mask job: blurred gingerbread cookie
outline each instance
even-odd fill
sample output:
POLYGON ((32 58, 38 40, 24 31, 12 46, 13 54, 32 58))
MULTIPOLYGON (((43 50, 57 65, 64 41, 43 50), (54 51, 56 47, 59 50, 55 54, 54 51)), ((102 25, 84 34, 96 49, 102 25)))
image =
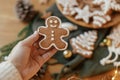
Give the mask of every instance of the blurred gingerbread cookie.
POLYGON ((119 13, 120 11, 120 1, 118 0, 57 0, 58 4, 57 3, 59 10, 60 8, 60 10, 65 16, 66 17, 72 21, 73 22, 86 27, 93 28, 105 28, 118 24, 120 21, 120 19, 117 17, 120 17, 119 13), (59 6, 60 5, 62 6, 59 6), (114 19, 111 19, 112 18, 114 19))
POLYGON ((44 49, 49 49, 53 46, 54 47, 58 50, 64 50, 68 47, 68 43, 62 39, 64 38, 62 37, 67 37, 69 34, 69 30, 65 28, 61 27, 61 21, 58 17, 54 16, 51 16, 47 18, 46 21, 46 26, 41 26, 38 28, 39 34, 44 36, 44 37, 39 43, 40 47, 44 49))
POLYGON ((58 0, 58 4, 59 2, 63 7, 63 14, 68 15, 73 15, 77 12, 74 10, 74 7, 78 5, 77 1, 75 0, 58 0))
POLYGON ((70 39, 70 43, 73 49, 73 52, 76 53, 77 53, 85 57, 86 58, 91 58, 92 56, 93 51, 94 49, 94 45, 97 39, 97 31, 96 31, 92 30, 94 31, 89 31, 79 35, 75 38, 70 39))

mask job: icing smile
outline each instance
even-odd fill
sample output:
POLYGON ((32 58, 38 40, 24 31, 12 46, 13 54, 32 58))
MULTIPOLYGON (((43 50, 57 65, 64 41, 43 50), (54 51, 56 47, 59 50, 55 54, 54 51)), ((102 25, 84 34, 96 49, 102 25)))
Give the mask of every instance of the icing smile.
POLYGON ((56 27, 58 25, 49 25, 52 27, 56 27))

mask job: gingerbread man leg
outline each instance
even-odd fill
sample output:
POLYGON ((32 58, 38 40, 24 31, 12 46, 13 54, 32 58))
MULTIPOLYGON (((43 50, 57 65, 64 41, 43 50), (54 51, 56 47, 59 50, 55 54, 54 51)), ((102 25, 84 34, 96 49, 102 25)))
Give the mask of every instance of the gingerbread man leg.
POLYGON ((56 40, 56 44, 55 42, 56 48, 57 48, 61 50, 62 50, 66 49, 68 45, 64 40, 58 40, 60 39, 56 40), (59 45, 59 43, 60 43, 60 44, 59 45))
POLYGON ((50 48, 52 43, 47 41, 46 43, 46 40, 41 40, 43 41, 39 41, 41 42, 39 43, 41 48, 45 49, 49 49, 50 48))

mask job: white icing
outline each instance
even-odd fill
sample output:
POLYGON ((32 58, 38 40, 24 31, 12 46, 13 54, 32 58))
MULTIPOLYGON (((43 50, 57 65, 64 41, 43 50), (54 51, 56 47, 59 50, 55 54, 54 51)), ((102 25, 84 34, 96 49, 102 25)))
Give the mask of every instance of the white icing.
POLYGON ((76 20, 82 20, 86 23, 87 23, 91 22, 88 20, 91 18, 93 19, 92 24, 96 26, 94 27, 102 27, 102 26, 110 21, 111 21, 111 10, 116 11, 120 11, 120 3, 119 3, 115 0, 91 0, 93 1, 92 4, 93 5, 98 5, 100 9, 101 10, 95 10, 92 12, 90 12, 89 7, 90 9, 90 5, 86 5, 82 7, 84 8, 80 8, 79 6, 79 2, 78 4, 77 0, 57 0, 59 4, 61 4, 63 8, 62 14, 63 13, 65 15, 74 17, 76 20))
POLYGON ((77 8, 79 7, 75 8, 75 9, 78 14, 75 16, 75 19, 81 19, 87 23, 89 23, 89 19, 92 15, 92 14, 89 10, 89 6, 85 6, 83 9, 77 8))
POLYGON ((120 4, 116 2, 118 1, 114 0, 93 0, 93 4, 98 5, 100 5, 105 15, 106 14, 107 14, 111 9, 116 11, 120 11, 120 4))
POLYGON ((109 53, 107 57, 103 58, 100 62, 103 66, 104 65, 108 64, 113 63, 114 66, 120 66, 120 61, 117 61, 118 57, 119 59, 120 51, 120 24, 117 25, 119 26, 114 27, 111 32, 109 36, 106 37, 112 40, 112 45, 107 47, 109 48, 108 49, 109 53), (112 60, 111 58, 114 52, 115 56, 112 60))
POLYGON ((55 34, 51 34, 52 38, 54 35, 55 34))
POLYGON ((78 5, 77 1, 75 0, 58 0, 58 3, 62 5, 63 7, 63 14, 68 15, 74 15, 76 13, 74 9, 74 7, 78 5))
POLYGON ((77 43, 74 43, 74 41, 75 39, 72 40, 72 45, 77 49, 76 52, 80 54, 89 55, 93 54, 91 53, 93 52, 89 51, 82 49, 79 45, 78 47, 77 43))
POLYGON ((102 0, 93 0, 93 4, 98 5, 99 5, 104 1, 102 0))
POLYGON ((51 41, 55 40, 54 39, 54 31, 52 29, 51 34, 51 41))
POLYGON ((99 16, 95 16, 92 18, 101 22, 103 22, 104 25, 107 21, 103 18, 99 16))
POLYGON ((87 51, 83 50, 81 48, 79 49, 75 52, 81 53, 81 52, 86 55, 91 55, 93 53, 91 51, 87 51))
POLYGON ((102 6, 103 13, 106 14, 110 11, 111 7, 110 8, 111 4, 111 1, 113 0, 93 0, 93 4, 102 6))
POLYGON ((54 33, 53 29, 51 32, 52 33, 54 33))
POLYGON ((111 17, 108 15, 101 16, 97 15, 99 16, 93 16, 93 24, 97 26, 102 27, 102 25, 106 23, 111 20, 111 17))
POLYGON ((62 29, 63 28, 66 28, 70 31, 77 30, 78 28, 78 26, 73 24, 69 22, 65 22, 61 24, 62 29))
POLYGON ((95 31, 90 31, 86 32, 83 34, 78 35, 76 38, 73 38, 69 41, 71 41, 71 46, 72 46, 74 51, 79 54, 86 55, 87 55, 91 56, 92 54, 92 50, 94 50, 94 45, 97 38, 97 32, 95 31))
POLYGON ((106 37, 112 39, 113 41, 113 45, 114 43, 115 47, 120 46, 120 24, 119 24, 115 27, 114 27, 110 35, 106 37))
POLYGON ((100 62, 103 66, 104 65, 112 63, 115 65, 113 66, 120 66, 119 64, 120 62, 116 62, 118 58, 118 57, 120 54, 120 46, 119 48, 115 48, 115 46, 113 45, 109 47, 108 46, 109 54, 109 55, 101 60, 100 62), (111 58, 113 54, 114 53, 115 53, 115 56, 112 60, 111 58), (117 63, 118 63, 118 64, 117 65, 117 63))
POLYGON ((56 21, 55 19, 54 23, 58 23, 57 19, 56 21))
POLYGON ((101 11, 95 10, 92 14, 92 16, 98 15, 103 16, 105 14, 101 11))
POLYGON ((113 0, 111 4, 111 8, 116 11, 120 11, 120 3, 117 3, 116 0, 113 0))
POLYGON ((54 39, 52 36, 51 40, 53 41, 54 39))
POLYGON ((53 23, 53 20, 48 21, 51 23, 53 23))

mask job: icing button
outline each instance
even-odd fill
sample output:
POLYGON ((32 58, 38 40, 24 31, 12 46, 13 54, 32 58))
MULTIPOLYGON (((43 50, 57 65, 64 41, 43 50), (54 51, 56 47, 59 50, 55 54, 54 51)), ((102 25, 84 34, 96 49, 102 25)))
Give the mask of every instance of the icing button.
POLYGON ((54 35, 55 34, 51 34, 52 38, 54 35))
POLYGON ((55 38, 51 38, 52 42, 54 39, 55 38))
POLYGON ((51 31, 51 33, 54 33, 54 31, 51 31))

